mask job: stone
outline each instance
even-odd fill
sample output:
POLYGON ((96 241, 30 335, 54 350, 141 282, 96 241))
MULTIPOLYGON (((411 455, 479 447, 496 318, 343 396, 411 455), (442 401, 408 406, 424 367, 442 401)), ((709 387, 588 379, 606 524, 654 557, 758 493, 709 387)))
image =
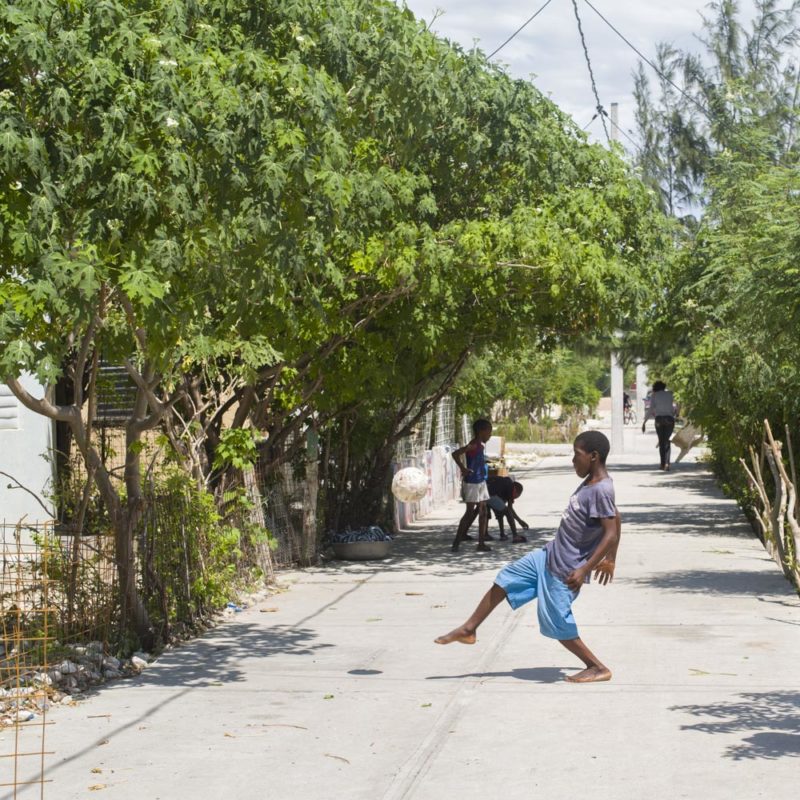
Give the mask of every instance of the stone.
POLYGON ((69 660, 65 660, 56 667, 56 669, 65 675, 70 675, 78 672, 78 665, 73 662, 69 660))
POLYGON ((108 668, 104 670, 104 675, 106 679, 114 679, 122 677, 123 673, 116 669, 108 668))
POLYGON ((144 669, 148 666, 148 662, 142 658, 136 655, 134 655, 131 660, 132 665, 138 672, 144 669))
POLYGON ((105 656, 102 661, 102 666, 109 669, 114 670, 119 670, 121 662, 116 658, 112 656, 105 656))

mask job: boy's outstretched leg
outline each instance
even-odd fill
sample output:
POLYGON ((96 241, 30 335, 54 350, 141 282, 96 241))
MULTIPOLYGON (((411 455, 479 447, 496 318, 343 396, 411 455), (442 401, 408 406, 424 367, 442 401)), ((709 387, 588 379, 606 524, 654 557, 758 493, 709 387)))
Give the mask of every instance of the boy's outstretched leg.
POLYGON ((586 664, 586 669, 565 678, 566 681, 576 683, 583 683, 607 681, 611 679, 612 675, 611 671, 597 659, 597 658, 579 638, 567 640, 559 640, 562 645, 586 664))
POLYGON ((468 620, 461 626, 434 640, 436 644, 446 644, 457 642, 468 644, 474 644, 476 640, 476 631, 480 624, 485 620, 498 604, 506 598, 506 591, 494 583, 489 591, 483 596, 475 610, 468 620))

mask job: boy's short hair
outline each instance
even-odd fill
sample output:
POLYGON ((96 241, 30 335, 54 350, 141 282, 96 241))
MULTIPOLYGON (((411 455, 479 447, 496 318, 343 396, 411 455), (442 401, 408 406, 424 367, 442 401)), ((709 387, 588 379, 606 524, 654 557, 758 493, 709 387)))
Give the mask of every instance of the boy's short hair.
POLYGON ((473 426, 472 427, 474 435, 476 435, 483 430, 487 430, 492 428, 492 423, 488 420, 484 418, 479 418, 473 422, 473 426))
POLYGON ((596 451, 602 463, 604 464, 610 451, 610 443, 607 437, 602 433, 598 431, 586 431, 579 434, 573 444, 588 454, 596 451))
POLYGON ((522 492, 524 487, 520 482, 514 481, 513 484, 513 492, 515 497, 518 497, 522 492))
POLYGON ((653 391, 663 391, 667 388, 665 382, 661 381, 656 381, 653 385, 653 391))

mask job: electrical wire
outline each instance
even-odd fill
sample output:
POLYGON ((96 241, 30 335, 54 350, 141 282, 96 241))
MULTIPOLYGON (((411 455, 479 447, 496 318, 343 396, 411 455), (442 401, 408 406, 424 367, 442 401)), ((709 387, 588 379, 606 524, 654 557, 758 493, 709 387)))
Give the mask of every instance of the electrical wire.
POLYGON ((610 145, 611 139, 606 122, 606 113, 601 104, 587 47, 576 0, 571 0, 576 18, 582 46, 589 73, 592 89, 596 103, 596 109, 601 119, 606 138, 610 145))
MULTIPOLYGON (((707 108, 693 97, 687 93, 660 71, 658 67, 627 39, 589 0, 583 0, 601 19, 614 32, 646 63, 658 74, 661 79, 667 82, 681 94, 684 98, 688 100, 701 110, 704 115, 710 118, 710 113, 707 108)), ((573 5, 575 4, 575 0, 573 0, 573 5)))
POLYGON ((622 128, 617 125, 616 128, 631 144, 637 151, 641 151, 641 147, 639 143, 637 143, 633 137, 627 132, 622 128))
POLYGON ((487 60, 493 57, 510 42, 552 2, 551 0, 546 0, 546 2, 525 22, 498 47, 493 52, 487 56, 487 60))

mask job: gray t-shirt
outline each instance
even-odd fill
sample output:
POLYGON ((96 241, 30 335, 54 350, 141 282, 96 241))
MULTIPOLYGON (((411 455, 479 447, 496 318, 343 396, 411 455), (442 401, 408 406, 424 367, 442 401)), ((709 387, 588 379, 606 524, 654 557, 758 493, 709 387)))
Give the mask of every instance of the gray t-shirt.
MULTIPOLYGON (((568 505, 562 516, 561 522, 555 538, 544 547, 547 552, 547 567, 551 573, 563 580, 574 570, 581 566, 589 559, 602 538, 602 530, 601 519, 616 517, 615 495, 612 478, 608 477, 594 484, 582 483, 572 495, 568 505)), ((586 583, 590 580, 587 574, 586 583)))

